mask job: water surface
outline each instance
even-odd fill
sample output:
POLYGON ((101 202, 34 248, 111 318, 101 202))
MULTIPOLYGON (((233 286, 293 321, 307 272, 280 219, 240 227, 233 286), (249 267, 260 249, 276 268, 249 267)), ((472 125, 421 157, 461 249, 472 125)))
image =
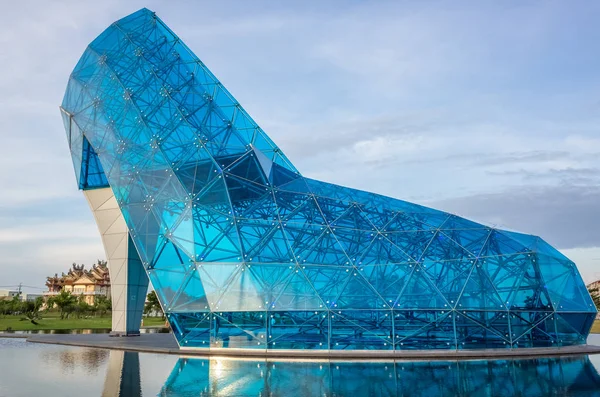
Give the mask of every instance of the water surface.
POLYGON ((280 361, 253 359, 243 360, 219 358, 206 359, 169 355, 138 353, 30 343, 20 339, 0 339, 0 396, 135 396, 406 396, 596 396, 600 396, 600 355, 520 360, 485 360, 430 362, 387 361, 375 362, 280 361))

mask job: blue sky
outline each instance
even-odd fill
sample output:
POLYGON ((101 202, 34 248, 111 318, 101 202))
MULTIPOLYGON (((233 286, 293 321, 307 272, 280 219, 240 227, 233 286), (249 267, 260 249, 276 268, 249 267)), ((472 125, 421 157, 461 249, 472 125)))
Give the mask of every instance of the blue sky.
POLYGON ((22 1, 5 4, 0 15, 0 132, 4 141, 0 148, 0 285, 23 283, 42 287, 46 276, 66 269, 73 262, 90 264, 104 255, 96 226, 82 194, 77 189, 58 108, 70 73, 88 43, 110 23, 144 6, 153 10, 187 43, 306 176, 425 204, 488 224, 540 235, 577 262, 586 282, 600 277, 600 59, 596 50, 600 35, 597 19, 600 3, 592 2, 521 1, 488 2, 382 1, 301 1, 293 2, 253 1, 22 1))

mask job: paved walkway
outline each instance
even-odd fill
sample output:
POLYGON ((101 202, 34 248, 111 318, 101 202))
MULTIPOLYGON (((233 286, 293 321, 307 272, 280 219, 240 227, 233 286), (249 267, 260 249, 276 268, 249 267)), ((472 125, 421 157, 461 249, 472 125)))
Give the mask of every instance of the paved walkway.
POLYGON ((587 345, 556 348, 527 348, 515 350, 507 349, 455 350, 414 350, 392 351, 362 351, 340 350, 326 351, 294 350, 283 350, 269 351, 254 349, 225 349, 221 348, 201 349, 179 349, 177 344, 172 334, 143 334, 137 337, 110 337, 106 334, 90 334, 84 335, 62 334, 53 335, 29 335, 28 342, 123 350, 142 352, 183 355, 212 356, 257 357, 263 358, 310 359, 354 359, 371 360, 384 359, 407 360, 449 360, 472 359, 526 358, 556 356, 600 354, 600 346, 587 345))
POLYGON ((109 334, 37 334, 29 335, 27 342, 89 347, 155 353, 182 354, 172 334, 170 333, 157 333, 155 334, 145 334, 135 337, 110 337, 109 334))

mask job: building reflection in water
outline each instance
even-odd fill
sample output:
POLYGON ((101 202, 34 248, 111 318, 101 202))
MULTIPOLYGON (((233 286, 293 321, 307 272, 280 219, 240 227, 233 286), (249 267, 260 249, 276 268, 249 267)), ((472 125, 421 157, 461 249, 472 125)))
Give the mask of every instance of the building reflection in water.
POLYGON ((101 349, 72 349, 56 352, 53 351, 41 353, 40 357, 43 362, 60 368, 61 372, 65 374, 74 374, 78 370, 83 369, 87 375, 91 375, 96 374, 104 365, 109 356, 109 351, 101 349))
POLYGON ((103 390, 102 397, 142 397, 140 371, 139 354, 135 352, 131 352, 112 350, 110 356, 103 390))
MULTIPOLYGON (((567 358, 547 358, 528 360, 516 360, 433 362, 369 362, 285 361, 243 360, 223 358, 204 359, 198 358, 180 358, 177 362, 161 390, 151 392, 162 397, 187 396, 419 396, 528 396, 600 396, 600 376, 587 356, 567 358)), ((142 397, 139 354, 134 352, 111 351, 102 397, 142 397)))
POLYGON ((159 395, 163 396, 290 396, 461 396, 525 396, 529 397, 557 395, 564 396, 600 396, 600 376, 587 356, 570 358, 552 359, 440 362, 317 362, 311 361, 299 362, 243 361, 227 359, 212 359, 180 358, 159 395))

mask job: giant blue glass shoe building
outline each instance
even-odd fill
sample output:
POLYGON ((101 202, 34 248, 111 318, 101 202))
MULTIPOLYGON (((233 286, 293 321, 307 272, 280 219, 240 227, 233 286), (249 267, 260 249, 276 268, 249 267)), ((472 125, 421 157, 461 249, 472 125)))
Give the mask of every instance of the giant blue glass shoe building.
POLYGON ((112 24, 88 46, 71 75, 61 108, 79 188, 85 192, 102 234, 115 285, 122 285, 126 293, 113 297, 113 305, 125 313, 123 331, 137 327, 149 276, 181 348, 243 348, 262 349, 367 350, 513 348, 583 344, 597 312, 574 263, 538 237, 495 229, 450 214, 400 200, 307 178, 301 173, 199 59, 153 12, 143 9, 112 24))

